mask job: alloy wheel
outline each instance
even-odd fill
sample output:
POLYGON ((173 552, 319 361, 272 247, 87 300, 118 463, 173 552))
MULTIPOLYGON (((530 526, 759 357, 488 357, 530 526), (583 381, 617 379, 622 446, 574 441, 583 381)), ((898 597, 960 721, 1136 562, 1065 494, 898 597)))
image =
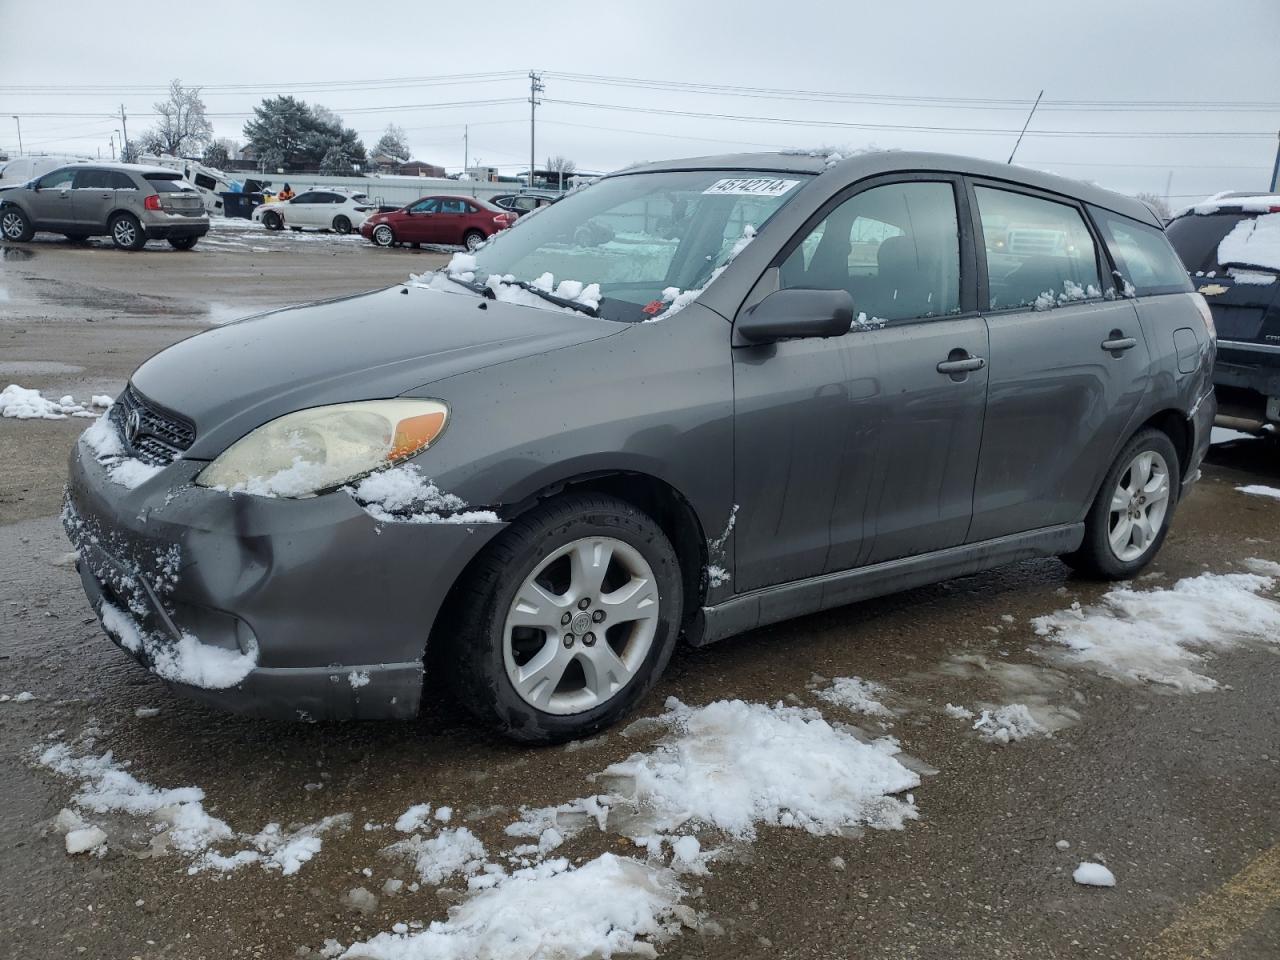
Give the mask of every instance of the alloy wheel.
POLYGON ((545 713, 563 715, 579 713, 608 702, 633 680, 647 659, 658 628, 659 594, 654 571, 637 549, 618 539, 604 536, 575 540, 559 548, 542 560, 518 588, 503 625, 504 665, 513 688, 526 703, 545 713))
POLYGON ((1139 453, 1121 474, 1111 499, 1108 538, 1112 552, 1121 562, 1130 562, 1144 555, 1158 537, 1167 516, 1171 491, 1168 465, 1161 454, 1151 449, 1139 453))
POLYGON ((382 246, 388 246, 392 245, 394 238, 392 230, 388 227, 384 225, 380 225, 374 231, 373 236, 376 243, 382 246))
POLYGON ((127 247, 131 246, 136 242, 137 236, 136 228, 128 219, 122 218, 117 220, 113 228, 113 238, 117 244, 123 247, 127 247))
POLYGON ((5 237, 9 239, 14 240, 21 238, 24 231, 24 224, 20 215, 12 212, 5 214, 0 222, 0 226, 5 237))
POLYGON ((481 234, 474 232, 466 234, 465 241, 465 246, 470 251, 474 251, 480 247, 485 242, 485 238, 481 234))

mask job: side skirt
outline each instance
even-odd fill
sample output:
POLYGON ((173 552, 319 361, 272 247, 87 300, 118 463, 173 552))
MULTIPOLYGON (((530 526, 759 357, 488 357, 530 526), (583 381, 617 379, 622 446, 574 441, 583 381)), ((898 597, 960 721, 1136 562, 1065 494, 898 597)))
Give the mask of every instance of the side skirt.
POLYGON ((979 572, 1025 559, 1058 556, 1078 549, 1084 538, 1084 523, 1071 523, 956 547, 759 589, 701 609, 702 629, 689 638, 692 644, 699 647, 762 626, 799 616, 979 572))

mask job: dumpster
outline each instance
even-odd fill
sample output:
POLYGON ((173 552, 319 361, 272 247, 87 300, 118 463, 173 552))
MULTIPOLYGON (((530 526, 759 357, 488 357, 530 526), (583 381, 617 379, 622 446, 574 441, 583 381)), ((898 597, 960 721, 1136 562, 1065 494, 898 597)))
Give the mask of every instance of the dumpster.
POLYGON ((223 200, 223 216, 250 219, 253 210, 264 201, 262 193, 252 193, 223 192, 219 194, 223 200))

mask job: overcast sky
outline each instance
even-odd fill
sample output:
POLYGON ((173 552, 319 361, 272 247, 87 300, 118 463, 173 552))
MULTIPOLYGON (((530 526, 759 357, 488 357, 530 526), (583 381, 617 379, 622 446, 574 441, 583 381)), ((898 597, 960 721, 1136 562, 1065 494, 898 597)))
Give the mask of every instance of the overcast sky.
POLYGON ((609 170, 633 161, 773 147, 826 145, 938 150, 1005 160, 1038 90, 1046 94, 1018 152, 1018 162, 1134 192, 1170 193, 1174 206, 1215 191, 1267 187, 1280 129, 1280 0, 1238 0, 1218 10, 1190 0, 966 0, 895 0, 891 3, 650 0, 621 4, 392 4, 335 2, 178 4, 120 1, 58 0, 54 17, 47 4, 0 0, 0 147, 17 150, 17 113, 26 150, 108 156, 122 102, 134 137, 152 121, 151 108, 171 78, 206 87, 204 98, 218 135, 242 140, 243 120, 264 96, 287 92, 332 108, 372 146, 388 122, 406 128, 416 158, 459 169, 463 162, 463 124, 470 124, 470 159, 514 172, 529 162, 529 69, 546 72, 537 126, 537 159, 560 153, 587 170, 609 170), (427 82, 461 74, 485 74, 469 81, 427 82), (681 86, 714 85, 736 89, 713 92, 681 86), (639 87, 632 80, 659 82, 666 87, 639 87))

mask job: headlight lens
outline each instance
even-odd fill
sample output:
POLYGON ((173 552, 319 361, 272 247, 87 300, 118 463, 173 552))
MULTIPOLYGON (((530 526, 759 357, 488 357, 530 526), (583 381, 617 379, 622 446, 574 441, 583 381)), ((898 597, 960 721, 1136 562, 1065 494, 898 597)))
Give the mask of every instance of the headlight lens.
POLYGON ((349 403, 319 407, 288 414, 257 428, 224 451, 198 475, 195 481, 200 486, 265 496, 307 497, 336 487, 426 450, 442 433, 448 420, 448 406, 437 400, 398 399, 349 403))

